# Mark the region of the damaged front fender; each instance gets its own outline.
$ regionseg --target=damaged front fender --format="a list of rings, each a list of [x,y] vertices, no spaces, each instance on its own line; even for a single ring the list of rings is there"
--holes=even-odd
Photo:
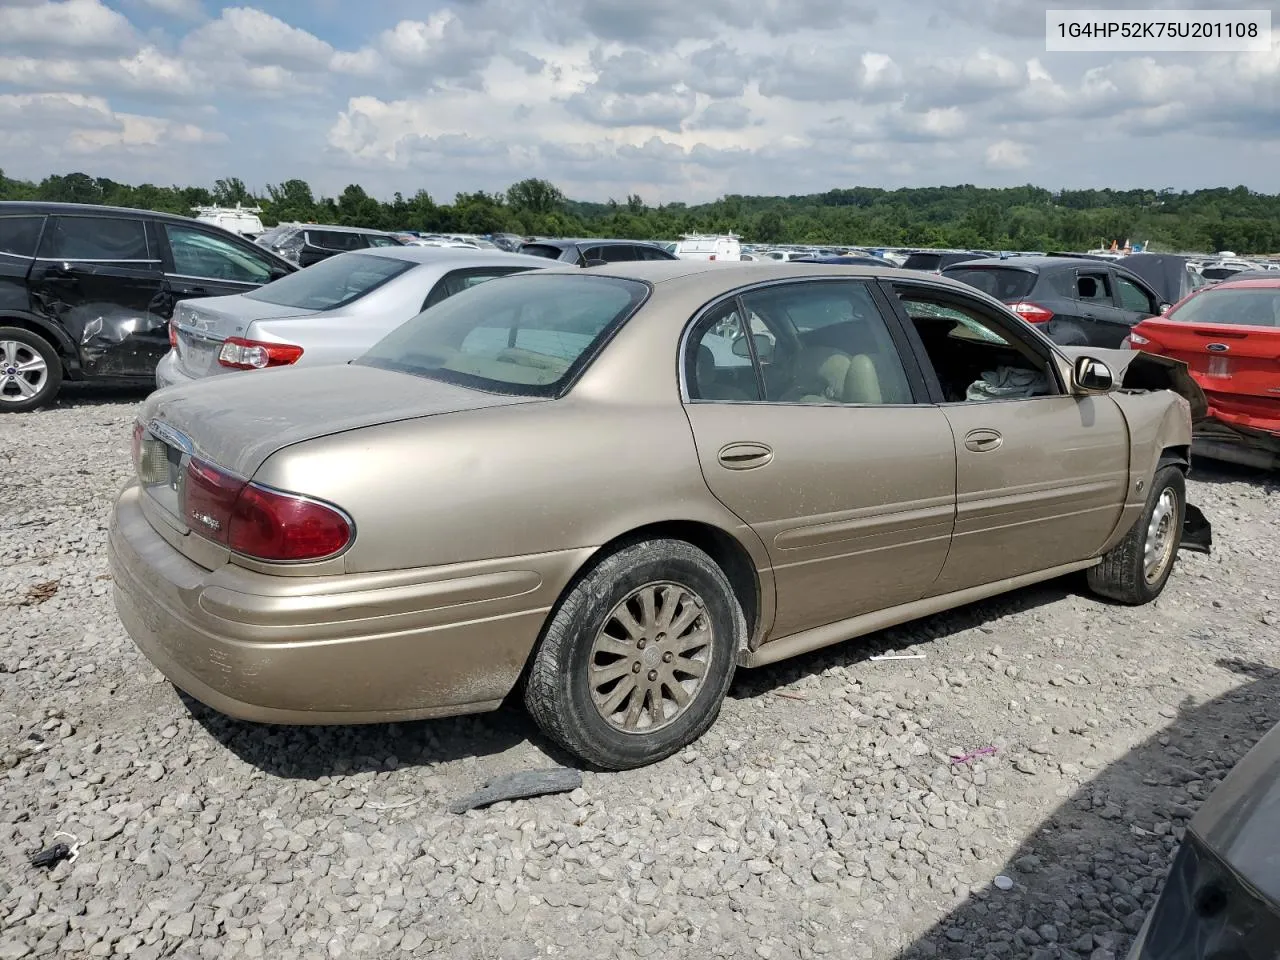
[[[1113,373],[1118,389],[1132,391],[1170,390],[1184,397],[1189,403],[1193,423],[1205,419],[1208,413],[1208,402],[1203,390],[1190,374],[1186,364],[1170,358],[1141,351],[1080,347],[1060,347],[1061,351],[1073,363],[1079,356],[1088,356],[1105,362]]]

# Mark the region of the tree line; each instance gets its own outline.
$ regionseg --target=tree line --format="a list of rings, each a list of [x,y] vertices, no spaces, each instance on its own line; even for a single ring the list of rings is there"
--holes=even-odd
[[[637,194],[604,203],[571,200],[550,181],[529,177],[500,192],[457,193],[451,202],[438,202],[424,189],[383,202],[352,183],[336,197],[317,196],[306,180],[290,179],[255,194],[237,177],[218,179],[213,187],[132,185],[82,173],[49,176],[37,182],[7,178],[0,170],[0,200],[36,200],[109,204],[189,215],[194,206],[243,204],[262,207],[264,224],[291,221],[329,223],[395,230],[482,234],[505,232],[528,235],[674,239],[684,233],[733,231],[752,243],[944,247],[1025,250],[1080,250],[1127,240],[1150,242],[1155,250],[1210,252],[1227,250],[1256,255],[1280,251],[1280,195],[1257,193],[1243,186],[1176,192],[1172,189],[1100,190],[1050,190],[1030,185],[1006,188],[981,188],[971,185],[894,189],[856,187],[806,195],[776,196],[727,195],[709,203],[648,205]]]

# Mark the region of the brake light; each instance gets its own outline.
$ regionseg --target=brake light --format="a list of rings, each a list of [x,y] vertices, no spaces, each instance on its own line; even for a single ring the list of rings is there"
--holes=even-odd
[[[230,337],[225,340],[219,352],[218,364],[235,369],[256,369],[293,364],[303,355],[303,348],[295,345],[257,341],[236,337]]]
[[[1050,321],[1054,316],[1053,312],[1037,304],[1026,301],[1018,301],[1009,305],[1013,311],[1029,323],[1038,324]]]
[[[316,500],[275,490],[242,480],[204,461],[193,458],[188,465],[184,493],[183,513],[188,527],[239,554],[263,561],[290,562],[322,559],[339,553],[352,541],[353,527],[347,516],[335,507]]]
[[[352,525],[345,515],[332,506],[305,497],[284,493],[249,483],[241,491],[233,511],[228,545],[232,551],[262,560],[273,561],[315,560],[335,555],[350,543],[353,532]]]
[[[178,335],[176,321],[170,320],[168,324],[168,338],[171,349],[176,349],[178,345]]]

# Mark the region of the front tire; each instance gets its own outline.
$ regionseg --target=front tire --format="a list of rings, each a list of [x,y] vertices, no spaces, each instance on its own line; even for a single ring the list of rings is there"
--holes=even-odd
[[[56,396],[62,382],[62,365],[57,353],[45,339],[23,328],[0,326],[0,413],[29,411],[48,403]]]
[[[1160,595],[1173,569],[1183,528],[1186,500],[1184,475],[1177,466],[1165,465],[1157,470],[1150,488],[1147,502],[1138,521],[1119,543],[1103,557],[1102,562],[1088,571],[1088,583],[1095,593],[1124,604],[1139,605],[1153,601]]]
[[[525,693],[526,708],[547,736],[580,760],[601,770],[631,769],[665,759],[702,735],[715,720],[734,674],[737,653],[747,634],[744,614],[723,571],[703,552],[684,541],[659,539],[629,545],[603,559],[568,593],[548,624],[529,672]]]

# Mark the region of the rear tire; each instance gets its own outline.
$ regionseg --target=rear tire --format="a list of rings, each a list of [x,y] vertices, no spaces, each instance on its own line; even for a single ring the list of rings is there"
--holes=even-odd
[[[63,374],[61,360],[53,346],[42,337],[23,328],[0,326],[0,413],[24,412],[43,406],[54,398],[60,388]]]
[[[715,720],[734,674],[738,649],[746,636],[746,619],[724,572],[703,552],[685,541],[659,539],[626,546],[599,562],[565,597],[546,628],[530,669],[525,690],[526,708],[547,736],[580,760],[601,770],[631,769],[665,759],[702,735]]]
[[[1166,464],[1157,469],[1149,490],[1147,502],[1139,519],[1121,541],[1102,558],[1102,562],[1088,571],[1088,585],[1097,594],[1127,605],[1141,605],[1152,601],[1160,595],[1174,567],[1184,522],[1186,499],[1184,474],[1177,466]]]

